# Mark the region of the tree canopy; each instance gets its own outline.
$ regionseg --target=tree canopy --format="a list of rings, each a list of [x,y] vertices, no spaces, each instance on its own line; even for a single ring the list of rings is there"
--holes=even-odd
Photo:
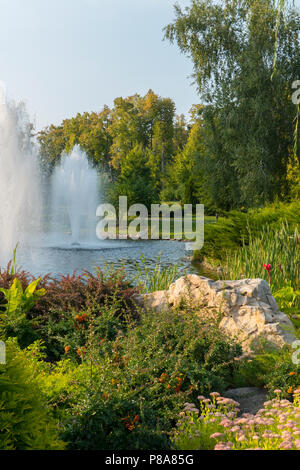
[[[63,152],[68,152],[78,143],[86,152],[92,164],[107,175],[111,183],[107,198],[116,201],[119,195],[127,195],[130,202],[146,203],[177,200],[186,203],[204,203],[209,211],[261,206],[278,198],[290,198],[299,196],[299,160],[294,151],[299,142],[299,135],[294,141],[294,120],[299,108],[292,101],[292,83],[297,79],[300,68],[300,15],[293,7],[274,9],[274,0],[192,0],[190,6],[184,9],[176,4],[174,21],[164,29],[165,39],[177,44],[181,51],[193,60],[194,78],[199,94],[199,102],[192,107],[189,116],[177,115],[173,99],[158,96],[151,90],[144,96],[137,95],[116,98],[111,109],[106,106],[99,112],[79,114],[75,118],[64,120],[60,126],[50,126],[39,133],[40,150],[42,162],[50,171],[59,161]]]

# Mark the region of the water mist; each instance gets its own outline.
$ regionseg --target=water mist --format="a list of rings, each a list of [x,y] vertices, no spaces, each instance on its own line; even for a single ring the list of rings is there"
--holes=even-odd
[[[0,266],[5,264],[12,258],[13,250],[17,244],[21,247],[31,244],[33,236],[39,232],[40,224],[40,183],[38,164],[31,138],[31,126],[24,105],[4,102],[0,102]]]
[[[81,243],[96,241],[96,209],[99,203],[98,184],[98,178],[97,171],[91,167],[88,161],[87,156],[80,146],[76,145],[70,154],[62,156],[62,162],[55,170],[52,176],[51,225],[51,232],[54,238],[53,242],[57,245],[67,240],[73,246],[77,247]]]

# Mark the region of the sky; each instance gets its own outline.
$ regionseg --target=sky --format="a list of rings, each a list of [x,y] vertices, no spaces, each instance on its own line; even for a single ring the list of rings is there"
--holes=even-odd
[[[105,104],[112,106],[114,98],[121,96],[125,97],[137,93],[143,96],[150,88],[160,96],[172,98],[175,102],[178,114],[187,114],[192,105],[200,101],[191,77],[192,71],[192,62],[181,54],[177,46],[163,40],[163,28],[174,19],[174,0],[0,0],[0,81],[5,82],[8,97],[18,102],[25,101],[31,119],[35,124],[37,131],[49,124],[59,124],[64,119],[86,111],[100,111]],[[177,0],[182,7],[190,5],[190,0]],[[295,0],[296,4],[300,7],[300,0]]]
[[[111,106],[115,98],[121,96],[125,97],[137,93],[143,96],[150,88],[161,96],[171,98],[176,102],[177,112],[187,114],[193,103],[199,102],[195,85],[192,85],[192,62],[181,54],[177,46],[163,40],[163,28],[174,19],[174,0],[0,0],[0,80],[6,84],[8,98],[17,101],[25,101],[31,119],[35,124],[37,131],[49,124],[58,124],[64,119],[86,111],[100,111],[105,104]],[[186,6],[190,5],[190,0],[179,0],[180,5]]]

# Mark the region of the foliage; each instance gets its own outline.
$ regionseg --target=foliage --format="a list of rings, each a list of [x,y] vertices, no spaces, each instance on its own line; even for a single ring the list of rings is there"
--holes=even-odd
[[[37,286],[40,282],[40,278],[33,281],[28,285],[24,292],[20,280],[15,277],[11,286],[9,289],[1,288],[0,289],[5,298],[2,308],[3,313],[0,314],[0,328],[5,337],[17,337],[20,345],[23,346],[33,341],[34,335],[30,323],[26,316],[26,315],[34,306],[38,299],[45,295],[46,291],[43,289],[36,290]],[[15,270],[11,273],[15,274]]]
[[[176,149],[182,149],[187,139],[188,130],[186,120],[181,116],[175,117],[175,105],[171,99],[159,97],[150,89],[145,96],[135,95],[124,98],[120,97],[115,99],[113,108],[104,107],[99,113],[86,113],[82,115],[78,113],[76,117],[64,120],[60,126],[50,126],[39,133],[40,154],[43,167],[50,173],[53,169],[54,165],[60,163],[61,155],[65,152],[69,153],[75,144],[79,144],[87,154],[90,161],[98,170],[108,175],[111,185],[107,188],[105,196],[112,202],[118,201],[118,195],[128,195],[130,203],[139,202],[148,205],[153,201],[159,200],[159,194],[165,182],[166,168],[173,156]]]
[[[300,316],[300,289],[296,290],[291,286],[291,280],[285,286],[278,290],[274,292],[272,292],[278,305],[281,310],[288,314],[293,314],[293,318],[296,315]],[[299,320],[297,326],[300,326]]]
[[[177,200],[183,203],[196,203],[200,200],[204,203],[208,202],[202,197],[204,196],[201,192],[204,179],[204,172],[199,169],[198,160],[200,159],[203,152],[203,145],[201,133],[201,127],[203,123],[199,117],[193,125],[190,130],[187,142],[183,149],[176,154],[174,158],[170,163],[167,169],[168,177],[161,195],[163,200]]]
[[[136,262],[136,271],[134,276],[132,280],[133,284],[136,285],[139,290],[144,293],[148,293],[157,291],[162,290],[167,290],[173,281],[174,282],[179,276],[179,269],[177,265],[171,265],[167,267],[161,267],[160,260],[159,256],[156,263],[153,269],[148,264],[143,254],[140,257],[140,262]]]
[[[65,445],[58,437],[58,425],[52,416],[46,400],[40,389],[39,380],[35,373],[32,363],[37,361],[33,358],[37,351],[34,346],[21,352],[14,341],[10,340],[6,343],[6,364],[0,365],[0,446],[1,450],[42,450],[64,449]]]
[[[177,450],[205,450],[209,449],[220,450],[246,450],[250,449],[265,450],[296,450],[300,448],[300,420],[299,409],[300,401],[299,397],[300,389],[298,388],[294,395],[293,403],[280,398],[281,390],[276,391],[276,398],[265,403],[263,408],[254,415],[245,414],[240,417],[237,416],[238,410],[238,403],[228,398],[223,398],[217,393],[212,393],[212,400],[199,396],[200,404],[199,409],[192,403],[187,403],[178,423],[173,435],[173,443]]]
[[[204,393],[216,388],[220,390],[224,389],[231,379],[233,358],[241,352],[240,348],[224,336],[212,322],[200,321],[196,313],[188,309],[181,312],[158,313],[154,316],[144,313],[135,327],[119,333],[115,340],[102,342],[99,356],[95,356],[92,345],[86,348],[86,353],[82,359],[88,372],[92,363],[92,376],[85,389],[80,391],[81,400],[74,399],[65,422],[64,439],[69,442],[70,449],[165,449],[169,447],[167,436],[177,414],[187,397],[194,396],[200,390]]]
[[[286,348],[279,353],[273,355],[273,357],[269,356],[268,360],[270,367],[265,373],[264,381],[266,387],[269,391],[271,397],[274,397],[274,390],[281,388],[281,396],[285,398],[291,399],[295,390],[300,387],[300,366],[293,356],[293,352],[290,348]],[[294,351],[295,355],[299,357],[299,346],[297,350]]]
[[[291,347],[286,346],[280,350],[275,350],[269,351],[261,347],[255,351],[255,355],[249,357],[245,357],[237,362],[233,376],[233,382],[235,387],[243,387],[252,386],[267,389],[270,397],[274,398],[274,390],[281,388],[281,397],[291,399],[293,391],[300,385],[300,368],[296,360],[299,355],[299,348],[293,351]]]
[[[296,228],[300,223],[300,202],[296,200],[291,203],[275,203],[260,209],[252,209],[247,212],[239,211],[231,211],[226,214],[226,218],[219,219],[218,223],[212,224],[205,224],[205,242],[203,248],[199,251],[195,251],[193,255],[195,261],[204,259],[204,257],[217,259],[222,262],[227,259],[230,264],[230,257],[238,248],[249,245],[249,236],[252,239],[260,237],[261,230],[268,226],[270,230],[277,230],[281,227],[283,222],[287,222],[291,229]]]
[[[248,245],[243,245],[233,256],[229,256],[225,267],[226,275],[232,279],[249,278],[263,278],[268,280],[267,273],[264,267],[264,263],[269,263],[271,266],[270,278],[271,276],[271,285],[274,292],[285,287],[290,283],[293,289],[298,289],[300,286],[300,258],[299,235],[298,229],[291,230],[288,224],[282,223],[275,231],[272,226],[264,225],[261,230],[259,237],[253,237],[249,229],[249,240]]]
[[[202,102],[206,103],[203,113],[202,137],[203,151],[196,157],[201,175],[205,174],[202,186],[208,203],[222,209],[259,206],[272,201],[278,196],[287,196],[292,189],[287,183],[287,166],[294,158],[294,118],[296,111],[291,99],[290,87],[299,70],[300,51],[299,32],[300,23],[299,14],[293,8],[275,9],[273,0],[228,0],[221,2],[202,0],[193,0],[190,7],[183,10],[179,5],[175,5],[175,20],[165,28],[165,37],[172,42],[176,42],[182,52],[193,60],[194,76]],[[274,49],[276,53],[276,69],[274,69]],[[299,164],[296,162],[296,170],[299,175]]]
[[[110,200],[114,205],[114,207],[118,207],[118,202],[119,195],[127,196],[128,200],[127,199],[128,206],[132,206],[134,204],[143,204],[150,208],[152,202],[156,200],[157,196],[157,192],[155,195],[155,180],[152,179],[151,172],[149,165],[149,152],[143,149],[141,145],[137,145],[124,156],[120,164],[120,172],[117,181],[110,187],[109,192]]]
[[[136,292],[125,278],[125,273],[120,271],[111,272],[106,276],[98,269],[95,275],[87,272],[81,275],[69,275],[52,278],[48,275],[39,280],[39,284],[43,290],[39,292],[45,294],[34,298],[35,304],[32,303],[33,298],[20,309],[17,319],[5,316],[7,328],[14,322],[13,326],[14,330],[7,330],[7,335],[16,335],[23,347],[28,346],[33,340],[40,339],[44,340],[48,358],[58,360],[64,353],[64,342],[77,315],[83,312],[100,318],[104,308],[109,301],[115,306],[114,315],[121,318],[128,315],[134,318],[136,314],[136,309],[131,297]],[[11,274],[10,265],[0,272],[0,286],[5,289],[9,289],[11,285],[16,285],[28,292],[37,284],[29,273],[20,269],[15,274]],[[6,307],[2,300],[2,309]]]
[[[277,352],[258,351],[258,355],[250,360],[240,358],[242,352],[240,346],[218,329],[219,317],[217,311],[212,315],[184,303],[177,309],[153,314],[132,310],[132,289],[126,303],[122,295],[125,282],[120,272],[115,274],[111,271],[85,280],[90,283],[91,297],[85,297],[85,283],[76,276],[58,281],[55,290],[47,301],[57,307],[49,310],[45,323],[41,315],[34,317],[34,309],[45,308],[37,305],[46,299],[48,293],[35,300],[36,304],[30,311],[39,335],[45,339],[45,345],[37,343],[22,351],[15,345],[19,358],[26,360],[22,366],[23,372],[38,389],[34,395],[44,401],[43,409],[48,415],[47,422],[51,429],[54,422],[52,416],[60,422],[60,438],[67,443],[69,449],[169,449],[171,445],[169,434],[184,403],[195,399],[200,392],[207,396],[213,389],[221,392],[235,385],[266,385],[271,393],[277,385],[283,388],[282,396],[291,397],[291,392],[297,388],[299,376],[299,367],[292,363],[290,348]],[[211,448],[215,443],[209,436],[216,430],[216,423],[207,424],[204,420],[205,428],[201,434],[201,448]],[[29,448],[49,448],[50,444],[28,443]],[[2,273],[2,279],[16,279],[9,269]],[[69,291],[69,305],[60,299],[60,293]],[[20,283],[29,282],[26,273],[20,271]],[[118,290],[108,289],[111,279]],[[59,441],[53,441],[53,448],[60,447]],[[23,444],[16,444],[16,448],[22,448]],[[151,288],[150,277],[147,284]],[[53,358],[60,361],[54,363]]]

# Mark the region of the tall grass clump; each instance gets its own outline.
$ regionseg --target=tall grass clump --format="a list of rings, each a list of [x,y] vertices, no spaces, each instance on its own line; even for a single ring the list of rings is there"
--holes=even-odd
[[[271,276],[271,285],[273,292],[278,290],[289,284],[294,289],[299,289],[300,285],[300,237],[298,228],[291,229],[287,222],[283,222],[280,227],[274,230],[271,226],[265,225],[262,228],[259,236],[253,236],[249,229],[249,245],[245,244],[236,252],[232,255],[227,257],[225,268],[226,277],[231,279],[252,278],[262,278],[268,281],[268,276],[264,264],[269,263],[271,266],[270,278]]]
[[[294,201],[290,204],[282,203],[275,203],[260,209],[251,209],[246,213],[238,211],[231,211],[226,214],[226,218],[222,218],[216,223],[205,224],[205,242],[202,249],[193,251],[193,261],[201,261],[205,258],[211,260],[217,260],[223,263],[227,253],[232,253],[240,249],[243,245],[247,245],[250,241],[249,237],[260,237],[261,231],[264,226],[269,226],[271,230],[278,230],[285,220],[292,230],[300,224],[300,201]]]
[[[180,276],[179,267],[177,264],[164,267],[162,266],[160,260],[159,256],[154,268],[148,263],[143,254],[141,254],[140,258],[140,262],[136,262],[136,271],[133,277],[132,281],[135,287],[137,287],[141,292],[146,293],[154,292],[160,290],[167,290],[171,284]]]

